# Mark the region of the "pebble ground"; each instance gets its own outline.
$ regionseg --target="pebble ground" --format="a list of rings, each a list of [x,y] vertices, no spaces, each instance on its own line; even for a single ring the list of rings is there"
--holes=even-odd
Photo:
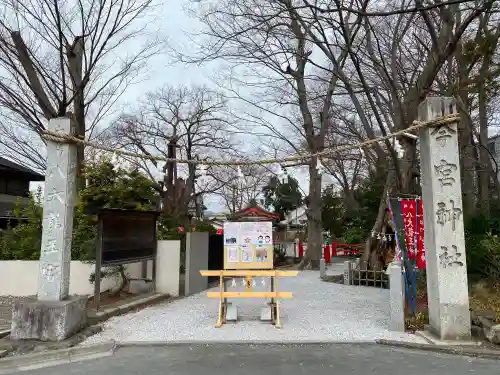
[[[295,298],[281,302],[282,329],[276,329],[270,323],[259,321],[260,310],[263,305],[262,300],[235,300],[238,310],[239,320],[235,323],[226,323],[220,329],[215,328],[218,305],[216,299],[208,299],[205,292],[175,301],[154,306],[129,314],[112,318],[105,323],[103,331],[85,340],[81,345],[88,345],[113,339],[118,342],[152,342],[207,341],[217,342],[232,341],[286,342],[295,341],[344,342],[371,342],[378,339],[388,339],[421,343],[425,343],[424,339],[411,334],[392,332],[388,331],[389,309],[389,291],[372,287],[350,286],[320,281],[318,271],[303,271],[296,277],[280,278],[279,290],[293,292]],[[257,280],[256,290],[268,290],[269,286],[261,284],[261,280]],[[233,291],[242,290],[242,285],[228,288]]]

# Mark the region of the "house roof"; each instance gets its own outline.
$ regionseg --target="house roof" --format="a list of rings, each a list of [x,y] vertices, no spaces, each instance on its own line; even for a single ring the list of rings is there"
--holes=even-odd
[[[42,181],[46,178],[42,175],[28,168],[11,161],[5,158],[0,157],[0,171],[11,171],[22,174],[30,178],[31,181]]]

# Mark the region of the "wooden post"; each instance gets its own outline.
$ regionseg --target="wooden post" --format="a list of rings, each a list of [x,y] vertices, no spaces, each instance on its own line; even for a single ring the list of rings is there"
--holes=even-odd
[[[223,281],[224,279],[223,274],[221,271],[220,278],[220,285],[219,283],[220,292],[219,307],[218,320],[215,327],[218,328],[219,328],[222,326],[223,322],[223,316],[224,312],[223,305]]]
[[[276,310],[275,315],[276,313],[275,320],[275,327],[277,328],[281,328],[280,318],[279,305],[279,278],[276,273],[275,280],[276,298]]]

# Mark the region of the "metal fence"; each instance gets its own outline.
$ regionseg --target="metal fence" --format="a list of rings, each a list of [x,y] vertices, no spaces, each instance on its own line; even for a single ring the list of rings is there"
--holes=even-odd
[[[352,262],[345,262],[344,279],[344,284],[349,285],[365,286],[369,286],[387,289],[389,288],[389,278],[384,270],[375,270],[363,269],[357,268],[356,263]]]

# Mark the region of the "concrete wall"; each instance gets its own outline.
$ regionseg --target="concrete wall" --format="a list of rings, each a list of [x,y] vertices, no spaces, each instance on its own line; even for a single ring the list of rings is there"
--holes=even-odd
[[[193,232],[187,233],[186,240],[186,261],[185,284],[185,295],[188,296],[188,295],[198,293],[208,288],[208,278],[200,275],[200,270],[208,270],[209,233],[205,232]]]
[[[0,273],[1,277],[0,288],[0,296],[32,296],[37,294],[37,290],[39,261],[0,261]],[[89,282],[89,275],[94,272],[94,265],[84,263],[80,261],[71,261],[70,272],[70,294],[87,295],[92,295],[94,292],[94,285]],[[126,271],[130,278],[141,278],[141,262],[125,265]],[[119,278],[106,277],[101,282],[101,292],[112,289],[118,286]],[[148,276],[151,277],[152,271],[152,262],[148,261]]]
[[[173,296],[178,296],[179,294],[180,259],[180,241],[158,241],[157,253],[156,276],[156,292],[161,293],[167,293]]]

